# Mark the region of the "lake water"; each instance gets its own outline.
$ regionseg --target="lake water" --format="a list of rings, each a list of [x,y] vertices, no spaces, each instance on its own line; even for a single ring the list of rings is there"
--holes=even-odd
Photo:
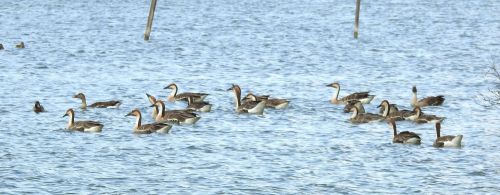
[[[3,1],[0,6],[0,41],[6,49],[0,51],[0,194],[104,193],[115,194],[169,193],[176,194],[294,194],[367,193],[398,194],[414,193],[445,194],[500,193],[500,123],[498,107],[483,107],[480,94],[498,86],[498,81],[486,75],[489,66],[500,63],[500,2],[495,0],[475,1],[430,1],[376,0],[362,2],[359,40],[352,39],[355,2],[334,0],[292,1],[249,0],[193,1],[159,1],[150,42],[142,40],[150,1],[115,0],[105,1]],[[324,85],[334,81],[342,83],[341,97],[353,92],[369,90],[377,97],[365,107],[368,112],[376,112],[378,105],[384,98],[405,108],[409,107],[412,85],[417,85],[420,97],[443,94],[446,100],[442,107],[424,107],[424,112],[447,117],[442,126],[444,135],[464,134],[463,147],[458,149],[439,149],[432,147],[435,136],[434,125],[398,122],[399,129],[417,132],[423,138],[421,146],[393,145],[391,130],[384,122],[356,125],[348,122],[349,115],[342,112],[343,107],[327,102],[335,90]],[[175,81],[181,91],[205,92],[211,95],[206,99],[214,105],[211,113],[201,113],[202,118],[195,126],[174,126],[170,134],[132,135],[134,118],[123,116],[134,108],[141,108],[146,123],[152,122],[145,92],[164,99],[170,91],[162,88]],[[263,116],[235,114],[233,94],[225,90],[234,83],[239,84],[243,90],[292,100],[287,110],[266,110]],[[102,133],[72,133],[64,130],[68,119],[61,117],[68,108],[76,108],[76,120],[91,119],[101,121],[105,125]],[[78,92],[86,92],[88,102],[117,99],[124,101],[120,109],[93,109],[83,112],[78,108],[80,102],[70,97]],[[35,100],[40,100],[48,112],[35,115],[31,110]],[[182,102],[166,104],[168,108],[181,108],[185,106]],[[25,41],[26,49],[15,49],[15,43]]]

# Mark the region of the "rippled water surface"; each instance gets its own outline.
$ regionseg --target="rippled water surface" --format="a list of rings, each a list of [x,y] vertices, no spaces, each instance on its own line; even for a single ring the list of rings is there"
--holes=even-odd
[[[271,194],[384,193],[441,193],[445,194],[500,193],[500,169],[500,124],[498,108],[482,106],[479,94],[498,86],[493,78],[486,76],[487,68],[500,60],[500,1],[473,1],[430,1],[362,1],[359,40],[352,39],[354,1],[321,0],[305,1],[230,0],[212,1],[159,1],[150,42],[142,41],[150,1],[113,0],[107,1],[3,1],[0,6],[0,41],[6,49],[0,51],[0,190],[1,194],[48,193],[201,193]],[[420,146],[391,144],[391,130],[386,123],[350,124],[341,107],[327,102],[335,90],[324,85],[337,80],[342,85],[341,96],[354,92],[368,90],[377,95],[365,110],[376,113],[376,106],[385,99],[408,109],[412,85],[417,85],[420,97],[442,94],[447,99],[442,107],[423,108],[425,112],[447,117],[443,125],[443,134],[464,134],[463,147],[459,149],[437,149],[431,146],[436,136],[433,125],[398,122],[398,129],[416,131],[424,140]],[[162,88],[175,81],[182,91],[210,92],[208,99],[214,106],[212,112],[201,114],[202,118],[195,126],[173,126],[171,134],[132,135],[134,118],[123,116],[135,107],[142,110],[145,122],[152,122],[145,92],[164,98],[171,92]],[[233,83],[239,84],[245,93],[249,91],[290,99],[292,104],[287,110],[266,110],[263,116],[235,114],[232,94],[226,90]],[[102,133],[73,133],[64,130],[68,119],[61,117],[67,108],[76,108],[76,120],[91,119],[101,121],[105,126]],[[70,97],[78,92],[85,92],[89,102],[116,99],[124,101],[120,109],[91,109],[84,112],[78,108],[80,102]],[[48,112],[37,115],[30,110],[35,100],[40,100]],[[181,108],[185,106],[182,102],[166,104],[170,108]],[[26,49],[14,48],[19,41],[25,41]]]

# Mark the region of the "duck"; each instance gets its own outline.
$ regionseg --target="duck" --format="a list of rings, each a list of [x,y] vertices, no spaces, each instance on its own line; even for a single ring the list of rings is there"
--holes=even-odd
[[[200,102],[194,102],[194,97],[191,96],[186,99],[188,99],[188,103],[187,110],[197,111],[202,112],[210,112],[211,110],[212,104],[209,103],[204,101]]]
[[[420,107],[416,106],[418,107],[415,107],[412,113],[414,113],[414,114],[407,117],[406,118],[406,119],[411,120],[417,123],[434,123],[441,122],[446,118],[444,117],[439,117],[435,115],[424,115]]]
[[[370,95],[369,92],[359,92],[353,93],[340,99],[338,99],[339,94],[340,90],[340,84],[336,82],[332,83],[325,86],[336,88],[337,89],[336,92],[330,100],[330,103],[335,104],[347,104],[349,100],[357,100],[361,102],[363,104],[368,104],[374,99],[375,95]]]
[[[73,98],[76,98],[81,99],[82,103],[81,107],[82,109],[86,109],[88,107],[95,108],[117,108],[121,105],[121,101],[114,100],[110,101],[100,102],[96,102],[88,106],[87,106],[86,99],[85,95],[83,93],[79,93],[73,96]]]
[[[25,48],[25,46],[24,42],[21,41],[20,43],[16,45],[16,48]]]
[[[231,88],[228,89],[228,91],[233,91],[235,96],[234,95],[235,103],[235,109],[237,113],[242,113],[257,114],[262,115],[264,111],[264,109],[266,105],[266,100],[256,101],[248,101],[242,104],[241,101],[241,89],[238,85],[234,84],[233,84]]]
[[[156,102],[157,101],[155,97],[154,96],[147,93],[146,94],[147,96],[149,101],[151,104],[152,105],[154,105]],[[152,118],[155,119],[158,114],[158,108],[154,106],[153,106],[153,110],[151,114]]]
[[[187,101],[188,96],[189,97],[193,97],[194,98],[194,102],[201,102],[210,94],[204,93],[193,93],[189,92],[181,93],[178,94],[178,86],[174,83],[172,83],[168,85],[163,89],[171,89],[173,90],[169,96],[167,97],[168,101],[173,102],[182,100],[183,101]]]
[[[39,101],[36,101],[34,107],[33,106],[33,111],[36,113],[45,112],[45,110],[43,106],[41,105]]]
[[[358,112],[361,113],[365,113],[365,111],[364,107],[360,101],[356,100],[349,100],[347,104],[345,105],[343,110],[345,114],[346,113],[352,112],[351,111],[352,107],[356,107],[358,108]]]
[[[426,97],[422,99],[418,100],[417,95],[417,89],[415,85],[412,87],[412,91],[413,95],[411,101],[411,106],[414,107],[437,106],[442,105],[445,99],[443,95],[433,96]]]
[[[351,112],[353,112],[349,120],[353,123],[365,123],[372,122],[381,121],[385,119],[386,118],[382,116],[377,114],[367,113],[359,113],[359,109],[355,106],[351,108]]]
[[[441,136],[440,134],[441,124],[440,122],[436,122],[435,125],[436,133],[437,137],[433,145],[433,146],[438,147],[461,147],[461,143],[463,136],[463,135],[458,134],[460,135],[452,136],[453,135]]]
[[[391,127],[392,127],[393,131],[393,143],[413,144],[420,144],[421,142],[421,138],[416,133],[408,131],[404,131],[399,133],[397,133],[396,123],[395,120],[391,119],[389,119],[388,122]]]
[[[158,114],[155,118],[156,123],[157,122],[170,122],[181,125],[189,124],[195,124],[201,117],[194,113],[188,110],[166,110],[164,102],[160,100],[157,100],[153,106],[156,106],[158,109]]]
[[[286,99],[279,99],[275,98],[269,99],[270,96],[268,95],[259,96],[255,95],[252,93],[248,93],[242,100],[242,104],[243,104],[248,101],[261,101],[266,100],[266,104],[265,106],[266,108],[283,109],[287,108],[289,105],[290,101]]]
[[[101,132],[104,125],[99,122],[95,121],[75,121],[74,118],[75,117],[74,110],[71,108],[70,107],[62,117],[69,116],[69,120],[67,128],[69,130],[85,132]]]
[[[136,118],[136,122],[133,131],[133,133],[138,134],[148,134],[156,132],[161,133],[169,133],[170,129],[171,129],[172,125],[163,123],[143,124],[141,124],[142,117],[139,109],[134,109],[129,113],[125,116],[135,116]]]

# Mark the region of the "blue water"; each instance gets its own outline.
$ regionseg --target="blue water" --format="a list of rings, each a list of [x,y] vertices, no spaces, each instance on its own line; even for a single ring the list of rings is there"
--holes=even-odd
[[[322,0],[302,1],[223,0],[219,1],[159,1],[150,42],[142,40],[150,1],[113,0],[107,1],[3,1],[0,5],[0,41],[6,49],[0,51],[0,194],[46,193],[125,194],[159,193],[236,194],[287,194],[374,193],[393,194],[420,193],[445,194],[500,193],[500,131],[499,108],[483,106],[481,94],[498,86],[498,81],[486,74],[491,65],[500,63],[500,2],[495,0],[419,1],[362,1],[359,40],[352,39],[355,1]],[[335,90],[324,86],[334,81],[342,83],[341,97],[353,92],[369,90],[378,96],[365,108],[369,112],[377,112],[376,105],[385,99],[408,109],[412,85],[417,85],[420,97],[443,94],[446,100],[442,107],[424,108],[424,112],[447,117],[443,125],[443,134],[464,134],[463,147],[459,149],[437,149],[432,146],[435,136],[433,124],[398,123],[399,129],[417,132],[423,139],[421,146],[391,144],[391,130],[385,122],[356,125],[348,122],[349,115],[342,113],[343,107],[327,103]],[[142,110],[145,122],[152,122],[145,92],[164,98],[171,92],[162,88],[174,81],[182,91],[211,93],[207,99],[214,105],[211,113],[201,113],[202,118],[195,126],[173,126],[171,134],[132,135],[134,118],[123,116],[135,107]],[[287,110],[266,110],[264,116],[240,115],[235,113],[232,93],[225,91],[234,83],[239,84],[243,90],[292,100]],[[68,119],[61,117],[68,108],[76,108],[76,120],[99,120],[105,125],[102,133],[73,133],[64,130]],[[78,109],[80,102],[70,97],[78,92],[85,92],[89,102],[117,99],[124,101],[120,109],[91,109],[84,112]],[[39,100],[49,112],[35,115],[31,110],[35,100]],[[170,108],[181,108],[185,106],[182,102],[166,104]],[[15,49],[15,43],[25,41],[26,49]]]

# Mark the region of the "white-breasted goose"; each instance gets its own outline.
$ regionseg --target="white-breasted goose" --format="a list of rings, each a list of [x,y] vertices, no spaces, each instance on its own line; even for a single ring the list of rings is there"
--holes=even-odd
[[[382,116],[377,114],[367,113],[359,113],[359,112],[358,108],[354,106],[351,109],[352,114],[349,120],[353,123],[366,123],[370,122],[381,121],[385,119],[386,118]]]
[[[375,96],[376,95],[370,95],[369,92],[359,92],[353,93],[344,97],[340,99],[338,99],[339,94],[340,90],[340,84],[336,82],[332,83],[325,86],[336,88],[336,92],[335,93],[332,97],[330,101],[333,104],[346,104],[351,100],[357,100],[361,102],[363,104],[367,104],[371,102]]]
[[[161,133],[168,133],[173,125],[162,123],[142,124],[141,123],[142,118],[141,113],[139,109],[134,109],[129,113],[125,116],[134,116],[136,117],[136,121],[135,125],[133,129],[133,133],[140,134],[148,134],[156,132]]]
[[[442,123],[438,122],[435,124],[436,134],[437,138],[436,139],[433,145],[433,146],[438,147],[461,147],[461,143],[463,136],[464,135],[459,135],[461,134],[454,136],[450,135],[442,136],[440,134],[441,124]]]
[[[397,134],[397,129],[395,120],[391,119],[389,119],[388,122],[391,127],[392,127],[393,131],[393,143],[413,144],[419,144],[421,143],[421,139],[417,134],[413,132],[405,131],[398,133]]]
[[[171,122],[173,123],[182,125],[187,124],[195,124],[201,117],[196,114],[191,112],[188,110],[166,110],[164,102],[160,100],[157,100],[155,104],[151,106],[156,106],[158,109],[158,114],[155,119],[156,122]]]
[[[68,124],[67,129],[70,130],[85,132],[101,132],[103,127],[104,126],[100,123],[96,121],[75,121],[74,119],[75,115],[73,109],[71,108],[69,109],[68,109],[63,117],[68,116],[69,116],[69,120]]]
[[[81,99],[82,103],[81,107],[82,109],[86,109],[87,107],[96,108],[117,108],[121,105],[121,101],[113,100],[112,101],[96,102],[92,104],[87,106],[86,97],[83,93],[79,93],[75,95],[74,94],[73,98]]]
[[[417,90],[416,86],[413,86],[412,89],[412,93],[413,93],[411,101],[411,106],[414,107],[437,106],[442,105],[445,99],[443,95],[433,96],[426,97],[422,99],[418,100],[417,95]]]
[[[33,106],[33,111],[36,113],[45,112],[45,110],[43,106],[41,105],[39,101],[36,101],[34,107]]]
[[[234,84],[233,84],[231,88],[228,89],[228,91],[232,90],[234,94],[235,104],[235,108],[236,112],[241,113],[261,114],[263,114],[264,109],[266,105],[266,100],[258,101],[248,101],[242,104],[241,101],[241,89],[238,85]]]
[[[258,96],[251,93],[248,93],[242,100],[242,104],[243,104],[248,101],[261,101],[266,100],[266,107],[269,108],[280,109],[284,109],[288,107],[290,101],[286,99],[269,98],[269,95]]]
[[[178,86],[174,83],[172,83],[168,85],[163,89],[172,89],[172,91],[170,95],[169,95],[167,99],[171,102],[178,101],[187,101],[188,96],[189,97],[193,97],[195,103],[196,102],[201,102],[210,94],[204,93],[194,93],[188,92],[182,93],[178,93]]]

